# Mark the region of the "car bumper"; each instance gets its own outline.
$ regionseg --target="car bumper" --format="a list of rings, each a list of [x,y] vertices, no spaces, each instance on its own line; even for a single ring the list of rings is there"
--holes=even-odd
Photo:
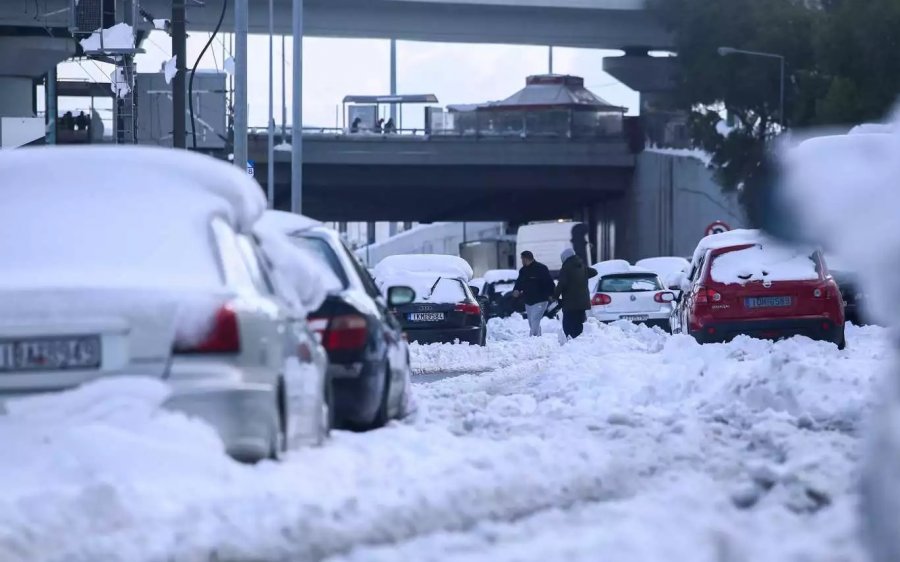
[[[646,325],[652,327],[659,327],[669,331],[670,327],[670,319],[671,311],[637,312],[624,312],[610,313],[592,309],[592,314],[594,318],[603,323],[610,323],[618,321],[626,321]],[[633,319],[637,316],[647,316],[646,320]]]
[[[202,419],[216,430],[222,440],[229,455],[238,460],[251,462],[265,458],[272,452],[272,438],[278,434],[278,417],[276,389],[271,385],[247,383],[232,381],[191,381],[187,383],[171,382],[172,394],[164,404],[166,408]]]
[[[455,343],[457,340],[462,343],[468,343],[473,345],[477,345],[481,342],[482,328],[475,325],[474,327],[443,329],[405,329],[409,342],[416,342],[420,344],[445,343]]]
[[[744,335],[761,339],[778,340],[800,335],[816,340],[827,341],[837,344],[842,343],[844,335],[843,325],[824,317],[813,318],[752,320],[752,321],[713,322],[703,325],[702,330],[691,330],[690,334],[699,342],[704,343],[727,342],[739,335]]]

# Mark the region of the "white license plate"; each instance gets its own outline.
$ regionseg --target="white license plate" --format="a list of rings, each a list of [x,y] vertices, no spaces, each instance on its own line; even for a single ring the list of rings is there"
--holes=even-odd
[[[745,298],[745,306],[748,308],[777,308],[790,307],[792,304],[792,297],[788,296],[768,296],[764,297],[749,297]]]
[[[87,369],[98,369],[101,363],[101,342],[99,336],[47,338],[17,340],[0,340],[0,372]]]
[[[650,319],[648,315],[622,315],[620,318],[623,320],[634,322],[646,321]]]
[[[442,321],[446,318],[444,313],[411,313],[408,317],[409,321],[414,322],[437,322]]]

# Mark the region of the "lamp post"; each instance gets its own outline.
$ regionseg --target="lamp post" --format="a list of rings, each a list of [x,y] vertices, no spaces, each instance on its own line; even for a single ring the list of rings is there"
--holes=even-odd
[[[785,104],[785,57],[779,54],[755,51],[739,49],[730,47],[718,47],[718,54],[723,57],[735,54],[740,54],[774,59],[778,59],[780,64],[780,104],[779,115],[782,127],[786,127],[786,122],[784,110]]]

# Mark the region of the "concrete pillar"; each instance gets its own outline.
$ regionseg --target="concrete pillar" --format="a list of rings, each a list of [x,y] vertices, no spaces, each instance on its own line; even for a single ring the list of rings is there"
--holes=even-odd
[[[390,39],[390,94],[393,96],[397,95],[397,52],[396,39]],[[390,110],[390,117],[396,125],[398,121],[397,108],[397,104],[392,104]]]
[[[58,109],[56,88],[57,80],[57,71],[55,65],[46,75],[45,93],[46,99],[45,103],[47,131],[46,140],[47,144],[57,144],[57,137]]]

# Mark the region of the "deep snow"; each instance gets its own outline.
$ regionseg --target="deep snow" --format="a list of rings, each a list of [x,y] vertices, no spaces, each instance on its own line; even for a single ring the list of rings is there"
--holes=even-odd
[[[419,411],[415,419],[367,434],[337,433],[325,447],[292,452],[283,464],[238,465],[224,457],[221,445],[202,423],[156,409],[166,396],[163,384],[151,380],[111,381],[14,406],[0,424],[6,454],[0,465],[0,560],[241,560],[535,560],[696,561],[700,562],[861,560],[856,531],[856,468],[861,420],[869,408],[872,383],[889,357],[888,333],[878,328],[849,328],[847,350],[799,338],[777,343],[742,338],[730,344],[700,346],[688,338],[625,324],[605,326],[590,322],[584,337],[560,347],[557,321],[545,320],[545,337],[529,340],[527,324],[519,317],[491,321],[489,346],[411,346],[417,375],[450,371],[473,373],[416,386]]]

